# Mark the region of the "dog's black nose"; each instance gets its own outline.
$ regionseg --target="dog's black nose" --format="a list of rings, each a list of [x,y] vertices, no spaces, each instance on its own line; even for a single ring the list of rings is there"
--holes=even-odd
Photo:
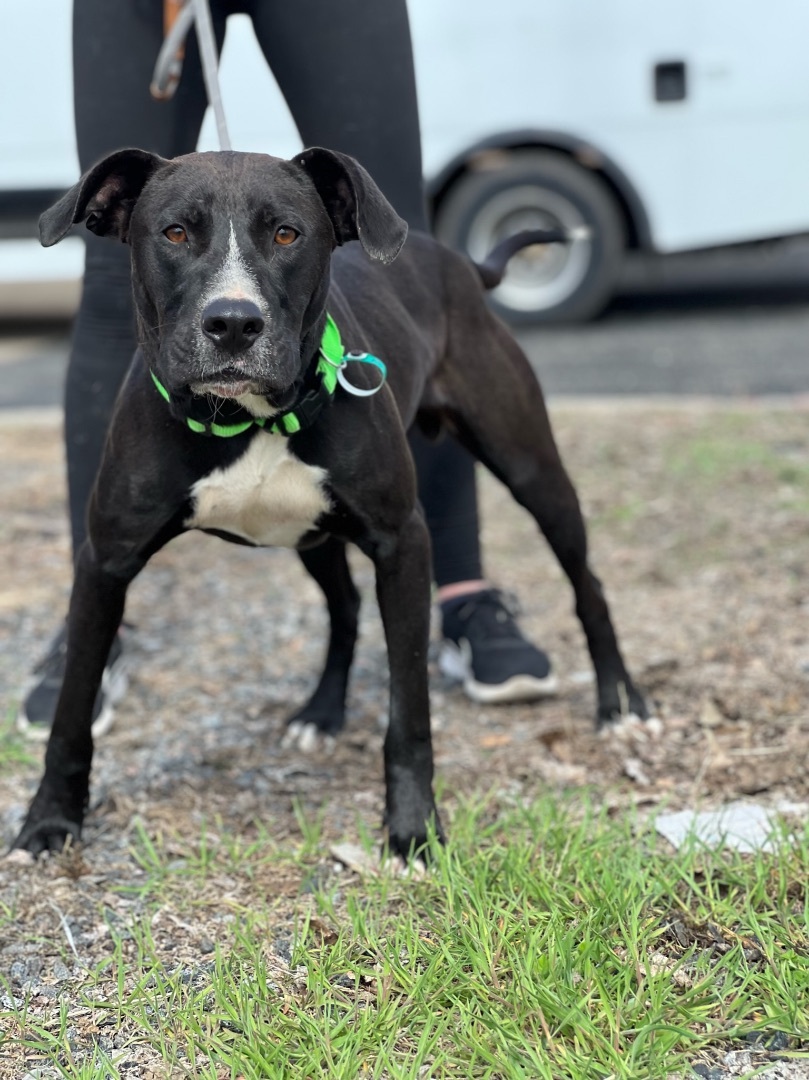
[[[232,354],[236,354],[249,348],[263,331],[264,323],[260,310],[252,301],[243,299],[219,298],[212,301],[204,308],[201,318],[202,331],[220,348]]]

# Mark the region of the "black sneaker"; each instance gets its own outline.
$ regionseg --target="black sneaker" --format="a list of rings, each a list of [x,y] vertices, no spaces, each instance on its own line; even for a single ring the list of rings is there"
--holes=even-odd
[[[554,694],[558,683],[548,656],[524,637],[515,621],[516,609],[514,602],[495,589],[486,589],[442,605],[442,626],[444,638],[439,657],[439,667],[444,674],[461,682],[466,693],[472,700],[482,703],[498,703],[534,700]]]
[[[67,631],[64,625],[53,641],[47,655],[35,668],[31,678],[23,691],[23,700],[18,713],[17,722],[18,729],[33,739],[45,740],[49,736],[65,672]],[[92,735],[97,737],[107,732],[112,725],[114,706],[126,692],[128,681],[122,634],[119,630],[113,642],[96,699],[93,714]]]

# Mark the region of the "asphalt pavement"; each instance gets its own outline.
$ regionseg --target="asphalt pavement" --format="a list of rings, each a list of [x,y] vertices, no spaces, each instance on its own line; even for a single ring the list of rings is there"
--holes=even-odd
[[[560,394],[772,395],[809,393],[809,240],[805,240],[665,258],[637,258],[627,265],[619,293],[601,319],[579,326],[540,327],[518,334],[549,395]]]
[[[525,328],[516,331],[549,396],[574,394],[599,395],[665,394],[738,395],[809,394],[809,238],[702,254],[661,258],[636,258],[628,261],[615,299],[601,317],[590,324]],[[69,343],[69,322],[43,318],[38,322],[0,321],[0,408],[59,406]]]

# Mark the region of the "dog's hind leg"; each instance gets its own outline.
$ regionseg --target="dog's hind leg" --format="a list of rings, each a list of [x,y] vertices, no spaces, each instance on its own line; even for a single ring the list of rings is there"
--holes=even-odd
[[[576,492],[565,470],[554,439],[541,390],[524,354],[504,326],[483,312],[473,335],[467,333],[474,328],[468,322],[451,345],[452,354],[465,358],[443,368],[440,377],[444,400],[450,403],[445,413],[458,438],[510,489],[517,501],[532,514],[570,581],[575,595],[576,612],[583,628],[597,679],[597,720],[599,724],[631,714],[646,718],[646,705],[625,667],[601,584],[589,567],[586,530]]]
[[[329,638],[325,665],[316,689],[304,706],[289,719],[285,742],[296,742],[304,747],[318,734],[334,736],[344,727],[347,685],[357,637],[358,615],[360,604],[359,594],[352,580],[346,556],[346,546],[342,541],[328,536],[325,541],[314,547],[297,552],[304,566],[323,591],[327,604],[330,622]]]

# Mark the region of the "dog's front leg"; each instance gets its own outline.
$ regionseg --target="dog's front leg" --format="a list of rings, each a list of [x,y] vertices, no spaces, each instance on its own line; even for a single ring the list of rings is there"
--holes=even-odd
[[[405,858],[415,850],[423,849],[427,841],[427,824],[432,817],[439,837],[441,832],[432,789],[433,763],[430,724],[427,659],[431,584],[429,538],[420,511],[414,510],[401,532],[374,544],[369,552],[376,566],[377,594],[387,642],[390,670],[390,717],[384,748],[386,791],[386,817],[391,851]]]
[[[46,752],[45,772],[21,830],[13,845],[37,855],[47,850],[62,850],[67,839],[79,840],[88,799],[93,743],[91,731],[93,707],[109,651],[122,618],[127,587],[131,577],[121,578],[105,572],[99,565],[88,541],[79,552],[68,618],[66,671]]]

